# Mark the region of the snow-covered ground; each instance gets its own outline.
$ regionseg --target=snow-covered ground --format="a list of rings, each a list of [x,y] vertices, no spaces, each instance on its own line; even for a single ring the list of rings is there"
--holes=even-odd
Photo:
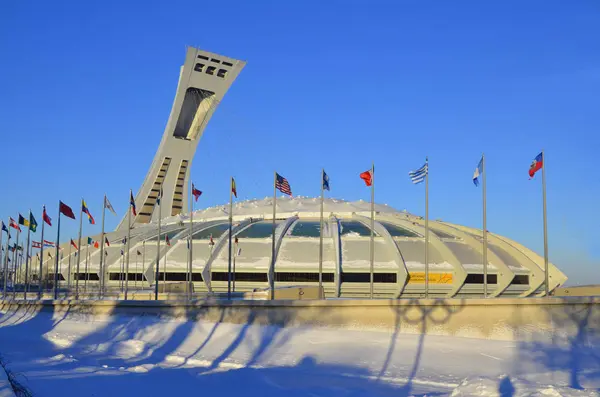
[[[76,314],[66,316],[49,313],[12,312],[0,315],[0,352],[13,372],[23,374],[24,382],[36,396],[76,397],[93,396],[166,396],[193,395],[228,396],[438,396],[442,395],[469,396],[595,396],[600,385],[600,344],[588,337],[540,342],[512,342],[425,335],[412,335],[388,332],[210,323],[152,316],[131,317],[123,315],[107,317],[92,317]]]

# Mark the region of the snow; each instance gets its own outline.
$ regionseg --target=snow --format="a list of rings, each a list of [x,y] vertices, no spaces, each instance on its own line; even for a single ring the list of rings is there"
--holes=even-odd
[[[9,364],[9,369],[22,375],[36,397],[135,396],[201,395],[222,396],[441,396],[594,396],[600,384],[600,343],[591,337],[572,339],[558,337],[518,342],[497,341],[443,336],[404,334],[400,331],[350,330],[246,324],[213,323],[160,316],[93,316],[83,314],[33,313],[20,311],[0,314],[0,353]]]

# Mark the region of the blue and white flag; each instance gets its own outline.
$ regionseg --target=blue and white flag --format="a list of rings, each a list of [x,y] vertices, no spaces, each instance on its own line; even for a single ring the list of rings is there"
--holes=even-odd
[[[428,163],[426,162],[422,167],[414,171],[409,172],[409,176],[413,184],[417,184],[422,183],[425,179],[428,173]]]
[[[330,191],[329,181],[329,177],[328,176],[323,169],[323,177],[322,186],[324,190],[326,190]]]
[[[477,187],[479,184],[479,177],[481,177],[483,173],[483,157],[482,157],[475,171],[474,172],[473,178],[473,182]]]

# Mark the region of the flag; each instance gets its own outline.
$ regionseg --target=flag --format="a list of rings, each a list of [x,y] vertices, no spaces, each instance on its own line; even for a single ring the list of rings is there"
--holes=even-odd
[[[537,171],[543,168],[543,153],[539,153],[535,158],[532,163],[529,169],[529,173],[530,179],[532,179]]]
[[[47,215],[45,206],[43,206],[43,221],[47,223],[50,227],[51,225],[52,227],[51,218]]]
[[[162,198],[163,193],[162,186],[161,187],[159,191],[159,193],[157,197],[157,204],[160,205],[160,202]]]
[[[29,220],[25,219],[21,214],[19,214],[18,221],[19,224],[24,226],[29,227],[30,225],[30,224]]]
[[[426,162],[423,166],[418,169],[414,171],[409,172],[409,176],[413,184],[418,184],[423,182],[428,173],[428,163]]]
[[[52,252],[48,251],[48,256],[51,258],[53,258],[51,253]]]
[[[137,255],[142,255],[142,254],[138,249],[137,251]]]
[[[34,248],[38,248],[38,249],[42,248],[42,243],[40,242],[32,241],[32,243],[31,247]]]
[[[84,200],[82,198],[82,212],[86,214],[88,217],[89,223],[93,225],[94,223],[95,225],[95,221],[93,217],[89,211],[86,204]]]
[[[43,242],[45,247],[55,247],[55,243],[47,240],[44,240]]]
[[[192,195],[194,196],[196,203],[198,200],[198,199],[202,193],[203,192],[195,188],[195,186],[192,182]]]
[[[121,256],[125,255],[124,254],[124,252],[122,248],[120,251]]]
[[[327,174],[326,174],[324,170],[323,171],[323,176],[322,187],[325,191],[326,190],[330,191],[329,178]]]
[[[99,242],[97,241],[95,241],[93,245],[94,247],[95,248],[99,248]]]
[[[360,174],[360,178],[363,179],[367,187],[372,185],[373,177],[373,169],[371,169],[369,170],[364,172]]]
[[[71,247],[72,245],[75,249],[79,249],[78,248],[74,241],[71,239],[70,241]]]
[[[292,195],[291,188],[287,180],[287,179],[276,173],[276,180],[275,185],[276,189],[277,189],[283,193],[291,196]]]
[[[92,245],[94,242],[92,238],[90,237],[87,238],[87,243],[88,245]]]
[[[165,241],[167,246],[171,246],[169,236],[167,235],[165,235]]]
[[[233,195],[237,198],[237,190],[235,180],[232,176],[231,181],[231,191]]]
[[[34,217],[32,213],[30,211],[30,217],[29,222],[30,226],[29,227],[31,231],[35,233],[37,229],[38,224]]]
[[[19,226],[15,220],[13,218],[9,217],[9,226],[13,228],[19,230],[17,231],[21,231],[20,227]]]
[[[214,244],[212,233],[210,236],[209,245],[213,246],[215,243]]]
[[[473,182],[477,187],[479,184],[479,178],[483,173],[483,157],[482,157],[473,175]]]
[[[1,224],[1,229],[2,231],[6,231],[7,233],[9,232],[7,227],[6,226],[2,221]]]
[[[122,240],[122,244],[125,245],[127,242],[127,237],[124,237]]]
[[[104,208],[108,209],[109,211],[113,213],[113,215],[117,216],[117,215],[114,209],[106,196],[104,196]]]
[[[65,204],[61,201],[59,201],[59,212],[68,217],[72,219],[75,219],[75,216],[72,210],[69,206]]]
[[[238,244],[239,240],[238,242],[238,237],[236,236],[234,240],[234,243],[237,244]]]
[[[132,213],[135,216],[137,216],[136,206],[135,204],[135,200],[132,193],[132,190],[130,190],[130,205]]]
[[[105,239],[105,243],[108,248],[110,245],[110,243],[108,239],[107,238],[106,236]]]

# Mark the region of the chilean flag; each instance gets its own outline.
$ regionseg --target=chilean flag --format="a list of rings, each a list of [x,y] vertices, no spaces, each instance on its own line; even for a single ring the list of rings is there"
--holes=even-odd
[[[373,177],[373,169],[371,169],[360,174],[360,178],[365,182],[366,186],[370,186],[372,185]]]
[[[543,153],[541,153],[536,156],[531,165],[529,169],[529,173],[530,179],[534,177],[535,173],[543,167]]]

